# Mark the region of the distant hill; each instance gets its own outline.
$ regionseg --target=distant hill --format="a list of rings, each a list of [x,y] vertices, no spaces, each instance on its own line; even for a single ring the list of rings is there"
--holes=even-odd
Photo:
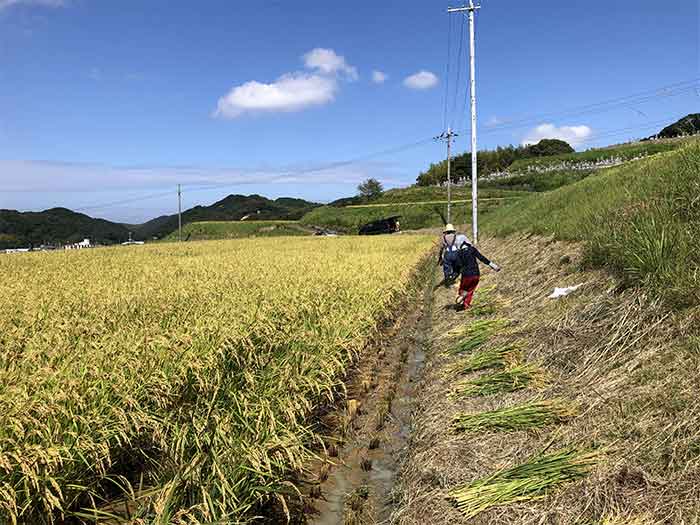
[[[39,212],[20,212],[13,210],[0,210],[0,249],[21,247],[38,246],[44,244],[64,244],[77,242],[89,237],[93,243],[112,244],[127,240],[129,231],[126,226],[101,219],[92,218],[84,214],[75,212],[65,208],[54,208]]]
[[[182,213],[182,225],[194,222],[219,221],[238,221],[246,217],[252,220],[260,221],[273,220],[298,220],[309,211],[321,205],[300,199],[282,197],[275,200],[271,200],[259,195],[231,195],[209,206],[197,206]],[[135,228],[136,236],[143,239],[160,238],[164,237],[176,230],[178,226],[178,217],[175,215],[161,216]]]
[[[176,214],[161,216],[140,225],[128,225],[95,218],[63,208],[54,208],[39,212],[21,212],[13,210],[0,210],[0,249],[36,246],[44,244],[65,244],[77,242],[87,238],[98,244],[113,244],[126,241],[129,237],[129,232],[133,232],[135,239],[147,240],[155,237],[162,238],[177,230],[178,218]],[[193,222],[212,221],[238,221],[245,217],[257,221],[284,220],[298,220],[309,211],[321,205],[300,199],[283,197],[275,200],[271,200],[259,195],[231,195],[209,206],[197,206],[182,213],[183,225]]]
[[[656,136],[656,138],[672,138],[676,137],[700,134],[700,113],[689,114],[676,122],[662,129]]]

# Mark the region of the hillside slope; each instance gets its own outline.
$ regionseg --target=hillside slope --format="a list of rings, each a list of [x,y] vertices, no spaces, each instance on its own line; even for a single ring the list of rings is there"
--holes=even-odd
[[[13,210],[0,210],[0,249],[21,247],[38,246],[43,244],[72,243],[88,238],[94,243],[110,244],[127,241],[129,232],[126,226],[102,219],[98,219],[63,208],[54,208],[39,212],[21,212]]]
[[[487,218],[493,210],[508,205],[506,214],[513,214],[509,221],[516,220],[519,200],[535,193],[544,193],[573,184],[615,166],[646,161],[657,155],[679,150],[693,143],[693,139],[672,139],[619,145],[576,153],[526,159],[512,163],[508,173],[495,176],[484,176],[479,183],[480,216]],[[393,215],[401,215],[401,225],[404,230],[442,226],[447,209],[447,189],[443,186],[421,186],[415,185],[407,188],[390,189],[370,199],[356,197],[337,200],[329,205],[314,209],[302,218],[301,224],[330,228],[348,233],[356,233],[359,226],[370,221]],[[470,213],[471,186],[457,186],[452,188],[453,210],[452,222],[463,224]]]
[[[580,181],[543,194],[535,194],[499,208],[484,216],[483,231],[503,236],[519,232],[553,235],[556,239],[585,241],[585,261],[587,265],[608,267],[623,278],[625,284],[644,284],[678,305],[700,305],[700,254],[696,248],[700,227],[700,143],[693,142],[682,149],[601,171]]]
[[[249,221],[207,221],[187,223],[184,227],[182,232],[183,240],[192,241],[222,239],[235,239],[253,237],[294,236],[312,235],[312,231],[301,227],[297,221]],[[168,235],[165,240],[173,241],[178,239],[178,232],[176,231]]]
[[[390,522],[399,525],[542,525],[627,525],[696,524],[700,515],[700,449],[700,404],[698,400],[700,353],[698,310],[670,311],[645,287],[619,290],[617,279],[602,270],[581,270],[580,245],[535,236],[515,235],[508,238],[483,238],[482,251],[504,267],[498,274],[485,269],[472,311],[451,311],[456,289],[435,287],[430,343],[426,346],[425,373],[418,384],[410,443],[400,472],[399,503]],[[566,298],[548,299],[555,287],[583,284],[581,288]],[[537,471],[535,461],[550,460]]]
[[[259,195],[230,195],[209,206],[197,206],[183,212],[182,217],[183,224],[194,222],[213,221],[240,221],[243,217],[250,216],[250,220],[298,220],[305,214],[320,205],[302,199],[282,198],[271,200]],[[176,230],[178,226],[178,218],[176,214],[156,218],[137,227],[136,232],[140,238],[149,239],[154,237],[161,238]]]

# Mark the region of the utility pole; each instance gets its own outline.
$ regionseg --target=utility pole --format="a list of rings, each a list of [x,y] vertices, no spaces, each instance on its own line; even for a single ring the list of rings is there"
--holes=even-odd
[[[177,188],[178,198],[178,241],[181,242],[182,240],[182,230],[181,207],[181,186],[179,183]]]
[[[477,199],[478,195],[477,180],[477,132],[476,127],[477,123],[476,110],[476,93],[475,70],[475,41],[474,14],[476,10],[480,9],[481,5],[474,5],[474,0],[469,0],[469,5],[458,8],[448,8],[448,13],[459,12],[468,12],[469,25],[470,51],[470,95],[471,117],[471,166],[472,188],[472,232],[474,245],[478,244],[478,228]]]
[[[446,133],[444,132],[436,137],[435,140],[445,140],[447,144],[447,197],[448,201],[447,210],[447,222],[451,223],[451,184],[451,143],[453,138],[459,135],[453,132],[449,126]]]

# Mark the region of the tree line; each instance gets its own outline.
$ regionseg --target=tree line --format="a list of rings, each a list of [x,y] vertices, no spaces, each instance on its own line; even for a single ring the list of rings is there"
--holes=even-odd
[[[557,139],[542,139],[539,143],[526,146],[514,146],[498,147],[494,150],[485,150],[477,152],[477,171],[481,174],[488,174],[505,171],[515,160],[571,153],[575,151],[567,142]],[[443,184],[447,179],[447,160],[436,163],[432,163],[426,171],[420,173],[417,179],[417,186],[429,186]],[[471,152],[466,152],[453,158],[451,168],[451,177],[453,182],[457,182],[471,179]]]

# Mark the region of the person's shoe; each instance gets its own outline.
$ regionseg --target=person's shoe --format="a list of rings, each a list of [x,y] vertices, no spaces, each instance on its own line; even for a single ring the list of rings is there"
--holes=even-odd
[[[455,303],[458,304],[464,305],[464,301],[466,298],[466,293],[460,293],[455,300]]]

